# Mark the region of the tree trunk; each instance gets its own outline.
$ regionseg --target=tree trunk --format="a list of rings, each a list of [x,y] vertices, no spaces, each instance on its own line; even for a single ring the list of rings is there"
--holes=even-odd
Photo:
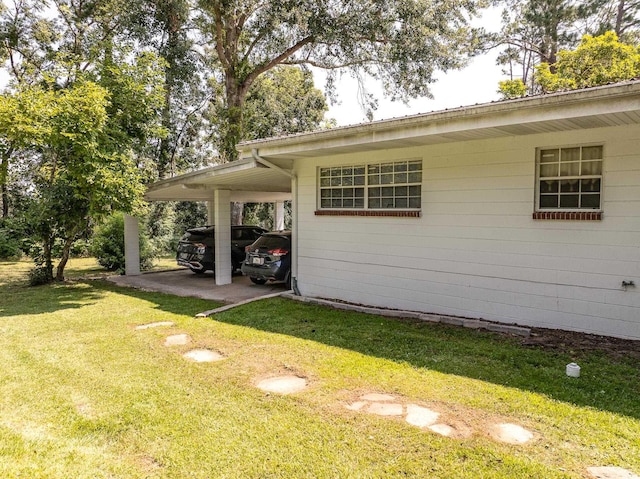
[[[55,279],[60,282],[64,281],[64,270],[70,256],[70,250],[73,243],[73,237],[66,239],[63,247],[62,254],[61,258],[56,269],[56,274]]]
[[[7,183],[8,183],[8,167],[9,159],[14,149],[10,148],[2,152],[2,157],[0,163],[0,182],[1,188],[2,210],[2,218],[7,218],[9,213],[9,199]]]
[[[626,0],[619,0],[618,2],[616,18],[615,23],[615,32],[619,37],[623,34],[622,24],[625,12],[625,6]]]

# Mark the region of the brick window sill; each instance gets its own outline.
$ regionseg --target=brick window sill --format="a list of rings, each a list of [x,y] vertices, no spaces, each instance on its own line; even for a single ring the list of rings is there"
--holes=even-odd
[[[533,212],[533,220],[568,220],[591,221],[598,221],[602,220],[602,212],[596,211],[582,211],[578,212],[558,211],[542,211],[538,212]]]
[[[379,211],[375,210],[315,210],[315,216],[353,216],[376,217],[398,217],[419,218],[421,215],[421,211],[415,210],[383,210]]]

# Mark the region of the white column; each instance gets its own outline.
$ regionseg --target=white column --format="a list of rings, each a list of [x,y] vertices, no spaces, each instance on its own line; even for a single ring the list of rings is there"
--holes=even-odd
[[[139,228],[138,219],[132,216],[125,214],[124,217],[124,238],[125,260],[125,275],[131,276],[134,275],[140,275],[140,260],[139,237]]]
[[[214,190],[214,197],[215,251],[215,277],[216,285],[230,284],[232,280],[231,270],[232,266],[231,261],[231,192],[228,190]]]
[[[285,226],[285,208],[284,201],[278,201],[275,203],[274,214],[274,230],[284,230]]]

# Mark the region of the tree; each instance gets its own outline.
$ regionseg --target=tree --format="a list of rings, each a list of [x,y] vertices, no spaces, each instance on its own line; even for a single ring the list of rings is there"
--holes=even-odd
[[[573,89],[590,87],[634,78],[640,75],[640,47],[635,47],[621,43],[614,32],[608,32],[596,38],[586,34],[577,49],[573,51],[559,51],[554,73],[549,64],[543,63],[537,68],[536,79],[544,92],[551,92],[566,89]]]
[[[236,144],[245,137],[243,115],[246,100],[251,87],[260,76],[278,65],[310,65],[332,71],[347,69],[358,74],[365,73],[381,81],[387,93],[395,99],[430,95],[429,86],[433,81],[434,71],[458,68],[477,47],[477,32],[468,27],[468,17],[475,14],[480,3],[475,0],[442,0],[435,2],[423,0],[361,0],[341,1],[295,0],[263,1],[249,0],[230,2],[218,0],[200,0],[198,4],[200,12],[199,26],[209,45],[213,59],[222,72],[218,78],[225,101],[219,115],[222,121],[218,151],[223,160],[229,161],[237,158]]]

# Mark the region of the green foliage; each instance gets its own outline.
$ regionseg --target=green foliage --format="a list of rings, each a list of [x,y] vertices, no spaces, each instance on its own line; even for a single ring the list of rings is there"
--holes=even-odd
[[[28,276],[28,282],[29,286],[41,286],[50,283],[53,279],[52,270],[44,266],[36,266],[29,271]]]
[[[503,99],[509,99],[518,98],[526,95],[527,91],[527,87],[521,79],[514,80],[507,80],[499,82],[499,92],[502,96]]]
[[[536,70],[536,79],[543,91],[550,92],[567,89],[585,88],[634,78],[640,75],[640,48],[621,43],[614,32],[608,32],[603,35],[596,37],[585,35],[577,49],[573,51],[559,51],[557,62],[553,65],[555,72],[553,72],[549,64],[541,64]]]
[[[99,264],[108,270],[124,274],[125,268],[124,216],[122,213],[116,213],[110,217],[102,224],[97,227],[93,237],[90,249],[91,254],[96,257]],[[151,269],[154,256],[154,252],[150,241],[145,233],[141,231],[140,238],[140,266],[142,270],[147,270]]]
[[[24,233],[12,219],[0,219],[0,259],[19,259],[22,255],[22,246],[23,248],[22,238]]]

